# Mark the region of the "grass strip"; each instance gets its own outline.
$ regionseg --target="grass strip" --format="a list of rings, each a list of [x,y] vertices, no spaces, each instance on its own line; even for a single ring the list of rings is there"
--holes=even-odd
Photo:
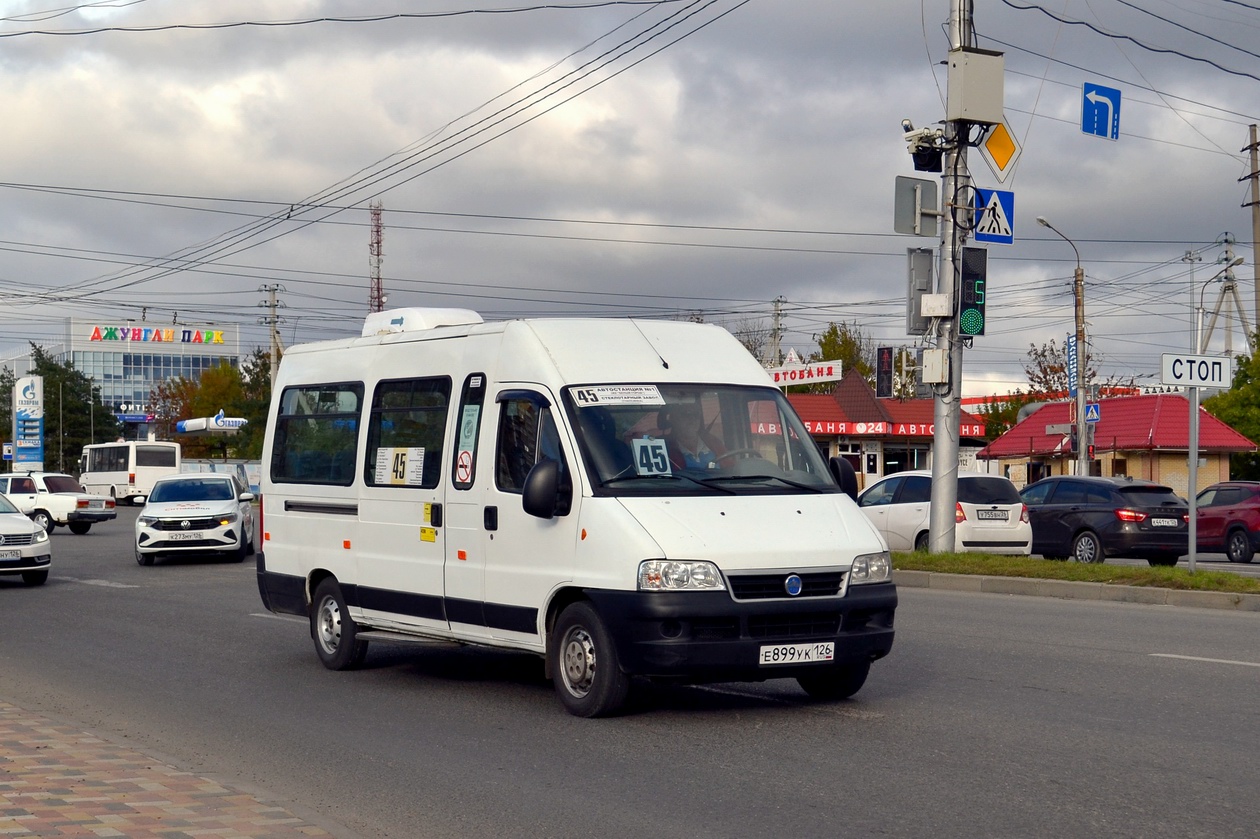
[[[969,553],[960,553],[894,552],[893,558],[894,569],[958,574],[1034,578],[1188,590],[1260,594],[1260,580],[1227,572],[1198,570],[1192,574],[1187,567],[1134,567],[1047,560],[1036,558]]]

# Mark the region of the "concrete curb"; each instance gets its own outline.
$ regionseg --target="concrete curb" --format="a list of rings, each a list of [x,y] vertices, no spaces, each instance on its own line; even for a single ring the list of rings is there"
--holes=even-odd
[[[1237,611],[1260,612],[1260,595],[1207,591],[1189,591],[1113,584],[996,576],[951,574],[921,571],[893,570],[893,580],[896,585],[908,588],[927,588],[943,590],[1050,597],[1079,600],[1099,600],[1145,604],[1233,610]]]

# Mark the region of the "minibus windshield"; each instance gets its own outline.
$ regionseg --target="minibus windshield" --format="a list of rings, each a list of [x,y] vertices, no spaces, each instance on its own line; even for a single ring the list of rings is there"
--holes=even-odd
[[[781,392],[773,388],[700,383],[677,384],[610,383],[567,387],[563,399],[579,442],[582,460],[598,495],[818,493],[839,491],[820,451]]]

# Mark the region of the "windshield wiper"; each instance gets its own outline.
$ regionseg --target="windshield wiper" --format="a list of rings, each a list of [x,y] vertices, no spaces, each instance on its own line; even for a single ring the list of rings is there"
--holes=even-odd
[[[751,475],[723,476],[707,478],[700,482],[706,485],[717,482],[758,481],[774,480],[799,489],[816,493],[824,492],[826,488],[806,484],[780,476],[761,474],[753,474]]]
[[[686,480],[701,486],[729,494],[736,494],[733,490],[723,487],[710,484],[708,479],[702,480],[685,475],[675,473],[671,474],[657,474],[641,475],[636,473],[622,476],[614,476],[601,482],[601,486],[606,487],[613,483],[619,483],[624,481],[647,480],[651,481],[668,480]]]

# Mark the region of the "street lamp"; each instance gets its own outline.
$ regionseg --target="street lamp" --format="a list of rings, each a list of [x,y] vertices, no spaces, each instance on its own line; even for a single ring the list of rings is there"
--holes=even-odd
[[[1074,289],[1077,367],[1076,382],[1077,473],[1081,475],[1089,474],[1088,448],[1085,417],[1086,409],[1085,376],[1086,371],[1085,348],[1084,291],[1084,272],[1081,264],[1079,251],[1073,241],[1056,228],[1045,218],[1038,216],[1036,220],[1041,225],[1049,229],[1067,242],[1072,248],[1076,257],[1076,266],[1074,274]]]

